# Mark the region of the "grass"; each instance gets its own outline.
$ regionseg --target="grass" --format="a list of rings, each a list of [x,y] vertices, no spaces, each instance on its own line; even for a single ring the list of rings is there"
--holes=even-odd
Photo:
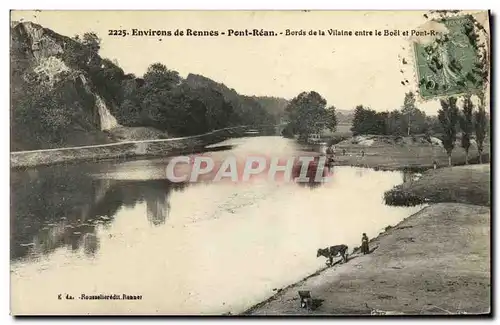
[[[166,133],[151,127],[118,127],[108,131],[111,137],[117,139],[118,141],[137,140],[165,139],[170,138]]]
[[[491,202],[490,191],[490,164],[483,164],[479,165],[474,165],[450,167],[426,171],[420,179],[404,183],[386,192],[384,196],[387,204],[392,205],[409,206],[424,203],[429,203],[450,202],[490,206]]]
[[[368,167],[391,170],[392,169],[427,169],[433,167],[433,161],[437,162],[438,167],[448,166],[448,157],[445,150],[441,147],[428,144],[396,144],[376,143],[371,146],[365,146],[357,144],[349,144],[341,143],[336,145],[335,165],[347,165]],[[452,153],[452,165],[461,165],[465,164],[465,152],[463,148],[457,146]],[[469,150],[469,163],[477,163],[479,159],[479,154],[475,146]],[[483,152],[483,162],[489,162],[489,156],[490,148],[489,144],[485,144]],[[346,154],[342,155],[342,150],[346,150]],[[361,155],[364,150],[364,156]]]

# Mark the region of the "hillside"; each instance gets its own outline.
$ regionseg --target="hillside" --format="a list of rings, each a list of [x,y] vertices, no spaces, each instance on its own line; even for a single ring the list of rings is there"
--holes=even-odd
[[[354,116],[354,110],[341,110],[337,109],[336,111],[336,115],[338,124],[352,124],[352,123]]]
[[[56,146],[67,144],[77,145],[95,142],[108,142],[112,140],[103,130],[117,126],[117,122],[108,114],[111,102],[107,103],[98,91],[86,71],[79,69],[71,63],[66,54],[69,47],[73,46],[78,51],[85,51],[78,47],[78,43],[41,26],[30,22],[19,23],[13,22],[11,26],[11,106],[12,150],[32,149]]]
[[[193,89],[206,88],[214,89],[223,95],[225,100],[231,103],[233,107],[242,112],[244,119],[251,121],[255,119],[260,119],[264,116],[270,114],[275,117],[280,117],[280,110],[282,113],[288,102],[284,99],[268,97],[261,97],[240,95],[236,90],[225,85],[203,76],[195,74],[189,74],[184,82]]]
[[[229,126],[271,124],[280,108],[270,105],[262,105],[254,98],[238,94],[235,90],[199,75],[190,75],[184,81],[177,71],[168,68],[165,64],[152,62],[145,74],[140,77],[127,73],[110,59],[102,58],[99,54],[101,40],[95,33],[89,32],[70,38],[31,22],[11,22],[11,150],[16,151],[107,143],[132,139],[144,139],[152,136],[161,138],[194,135]]]
[[[266,111],[270,113],[278,119],[285,116],[285,110],[289,102],[289,101],[283,98],[276,97],[262,96],[253,96],[252,98],[260,104]]]

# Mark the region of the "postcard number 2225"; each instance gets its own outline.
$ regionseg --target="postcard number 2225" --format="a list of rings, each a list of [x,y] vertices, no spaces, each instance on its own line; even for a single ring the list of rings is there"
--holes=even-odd
[[[111,36],[123,36],[123,37],[128,35],[127,30],[124,29],[120,30],[115,30],[111,29],[109,30],[108,31],[108,35]]]

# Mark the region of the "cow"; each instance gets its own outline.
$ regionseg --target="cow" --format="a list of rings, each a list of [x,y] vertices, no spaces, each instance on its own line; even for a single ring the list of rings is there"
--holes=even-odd
[[[342,245],[337,245],[328,247],[323,249],[318,249],[317,253],[317,257],[323,256],[327,258],[328,258],[328,264],[331,266],[333,263],[333,258],[338,255],[340,254],[345,264],[345,262],[347,262],[348,257],[347,253],[348,249],[348,246],[344,244],[340,244]]]

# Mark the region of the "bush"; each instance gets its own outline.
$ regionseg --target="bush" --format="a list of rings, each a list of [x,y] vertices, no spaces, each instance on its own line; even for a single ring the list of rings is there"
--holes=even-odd
[[[427,199],[425,198],[400,189],[400,187],[397,187],[384,193],[385,204],[395,206],[414,206],[423,204],[427,202]]]

